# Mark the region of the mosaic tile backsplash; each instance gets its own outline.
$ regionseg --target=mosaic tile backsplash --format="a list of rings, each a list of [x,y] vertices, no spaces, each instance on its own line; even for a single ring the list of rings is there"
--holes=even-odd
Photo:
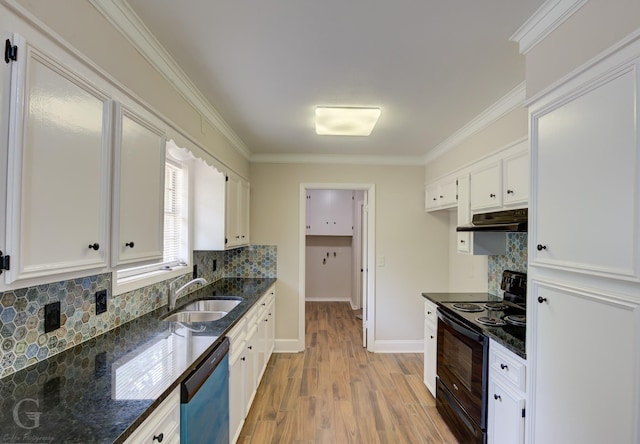
[[[8,291],[0,294],[0,378],[4,377],[108,331],[167,304],[167,281],[147,286],[130,292],[115,296],[111,294],[112,282],[111,272],[82,278]],[[193,257],[199,276],[211,283],[224,277],[276,277],[276,246],[251,246],[223,252],[195,251]],[[44,333],[44,305],[60,300],[61,318],[61,328],[49,333]],[[99,315],[95,314],[95,291],[108,290],[108,311]],[[179,277],[184,283],[192,277],[189,273]],[[215,259],[216,271],[212,267]]]
[[[493,295],[502,296],[502,292],[500,288],[503,270],[509,270],[527,273],[527,251],[528,233],[507,233],[507,251],[505,255],[488,256],[488,292]]]

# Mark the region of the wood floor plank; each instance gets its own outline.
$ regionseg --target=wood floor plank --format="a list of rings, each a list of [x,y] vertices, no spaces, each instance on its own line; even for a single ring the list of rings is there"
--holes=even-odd
[[[369,353],[362,345],[362,321],[356,318],[348,302],[307,302],[305,308],[305,352],[295,354],[274,354],[270,360],[238,440],[241,444],[258,443],[314,444],[323,443],[361,443],[365,444],[392,443],[456,444],[457,442],[435,408],[435,400],[423,384],[423,355],[418,353],[392,354]]]

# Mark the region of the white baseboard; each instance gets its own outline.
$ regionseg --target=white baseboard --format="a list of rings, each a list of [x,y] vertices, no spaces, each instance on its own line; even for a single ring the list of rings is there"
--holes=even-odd
[[[424,353],[424,340],[420,339],[421,340],[376,340],[374,343],[374,353]]]
[[[350,302],[350,298],[346,298],[326,297],[319,297],[317,298],[305,298],[306,303],[307,302]]]
[[[300,341],[296,339],[275,339],[274,353],[296,353],[303,352],[305,348],[304,341]]]

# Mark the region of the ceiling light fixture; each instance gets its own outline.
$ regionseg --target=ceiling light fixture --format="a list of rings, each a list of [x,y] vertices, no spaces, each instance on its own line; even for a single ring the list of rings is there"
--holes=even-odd
[[[361,136],[369,136],[376,124],[381,113],[380,108],[362,107],[333,107],[317,106],[315,112],[316,134],[322,135]]]

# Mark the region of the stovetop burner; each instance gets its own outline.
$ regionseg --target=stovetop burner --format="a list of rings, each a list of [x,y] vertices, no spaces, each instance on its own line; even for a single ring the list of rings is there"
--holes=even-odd
[[[508,315],[504,317],[504,320],[509,323],[518,326],[522,326],[522,327],[526,326],[526,315]]]
[[[482,307],[476,304],[470,303],[455,303],[451,305],[455,309],[459,311],[466,312],[480,312],[484,311]]]
[[[495,327],[500,327],[506,325],[507,323],[502,319],[490,317],[480,317],[476,318],[476,320],[479,324]]]
[[[501,302],[488,302],[484,304],[484,306],[487,310],[496,311],[504,311],[507,307],[508,309],[508,305]]]

